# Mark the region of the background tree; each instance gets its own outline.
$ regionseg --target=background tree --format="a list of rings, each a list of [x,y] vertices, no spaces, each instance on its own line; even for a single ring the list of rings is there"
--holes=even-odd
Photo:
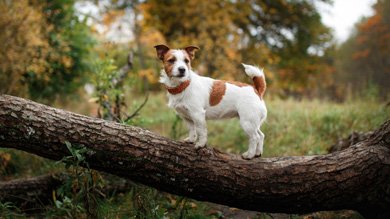
[[[332,73],[332,69],[327,50],[331,43],[332,38],[329,28],[324,25],[321,21],[321,17],[316,7],[314,1],[288,1],[282,0],[272,1],[255,0],[251,1],[238,1],[235,24],[244,31],[244,38],[249,39],[247,45],[242,48],[243,60],[261,64],[272,64],[275,70],[275,75],[276,87],[280,88],[281,95],[292,94],[303,94],[304,91],[312,91],[318,84],[313,82],[322,77],[329,78],[328,74]],[[266,46],[276,58],[273,58],[274,62],[269,62],[259,63],[259,56],[253,56],[262,44]],[[323,0],[318,2],[330,3],[330,1]]]
[[[216,0],[206,1],[181,1],[177,0],[169,1],[155,0],[145,1],[143,6],[145,18],[145,25],[150,26],[162,33],[170,47],[183,47],[187,45],[196,45],[200,47],[199,55],[195,62],[199,64],[198,69],[201,74],[217,77],[233,78],[233,74],[241,74],[238,69],[241,59],[238,51],[239,45],[237,29],[235,28],[232,15],[235,11],[233,2]]]
[[[1,29],[0,38],[3,43],[0,47],[1,51],[0,59],[1,85],[0,92],[5,93],[23,95],[29,95],[34,99],[52,99],[59,95],[65,95],[72,94],[79,87],[84,84],[86,76],[88,72],[88,56],[94,41],[90,34],[90,29],[84,21],[80,21],[76,15],[73,6],[74,0],[60,1],[62,0],[30,1],[25,0],[17,1],[4,1],[0,1],[1,10],[0,23]]]
[[[390,20],[390,16],[388,12],[390,9],[390,0],[378,0],[378,2],[373,6],[374,14],[358,23],[355,32],[347,41],[342,44],[338,50],[338,58],[337,66],[338,72],[337,76],[343,84],[340,84],[340,89],[344,90],[345,86],[355,93],[360,94],[367,93],[367,90],[374,92],[384,99],[387,97],[390,90],[390,61],[389,57],[390,47],[390,28],[389,24]],[[376,86],[379,90],[375,91]]]
[[[241,72],[240,63],[244,61],[269,67],[273,73],[268,75],[271,81],[276,78],[279,87],[282,91],[302,93],[306,89],[312,89],[313,85],[308,87],[311,78],[332,73],[332,69],[325,55],[332,38],[328,28],[322,24],[320,15],[315,6],[313,1],[287,1],[283,0],[273,1],[190,1],[169,1],[151,0],[144,3],[144,11],[146,24],[155,28],[162,33],[168,43],[175,47],[181,47],[187,44],[195,44],[201,47],[198,68],[200,72],[209,76],[241,79],[245,78]]]
[[[79,87],[85,83],[87,74],[90,70],[88,61],[90,52],[94,44],[94,40],[91,36],[90,29],[85,22],[81,20],[76,16],[74,8],[74,0],[46,0],[43,4],[42,12],[44,15],[47,24],[53,27],[48,33],[48,42],[51,49],[50,53],[45,58],[50,64],[46,70],[47,74],[43,76],[38,74],[34,71],[28,71],[26,75],[26,80],[29,86],[29,92],[33,99],[52,98],[59,94],[64,95],[71,94],[76,91]]]
[[[22,95],[26,92],[26,88],[23,83],[24,74],[28,71],[34,71],[36,75],[45,75],[45,66],[50,65],[45,58],[49,53],[48,32],[52,27],[46,23],[45,17],[42,13],[42,6],[37,4],[35,5],[30,4],[28,0],[12,1],[0,0],[0,42],[2,42],[0,45],[0,93],[5,93],[17,95]]]

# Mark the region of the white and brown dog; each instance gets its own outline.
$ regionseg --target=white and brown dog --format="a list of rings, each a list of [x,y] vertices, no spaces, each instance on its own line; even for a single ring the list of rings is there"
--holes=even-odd
[[[168,92],[169,101],[168,106],[175,109],[178,114],[186,123],[189,129],[189,137],[184,140],[190,142],[196,142],[195,147],[197,148],[204,147],[207,142],[207,134],[206,119],[217,119],[238,117],[241,125],[243,129],[249,138],[249,149],[241,156],[246,159],[251,159],[262,154],[263,150],[264,135],[260,130],[261,125],[265,121],[267,114],[267,110],[263,98],[266,87],[265,77],[263,71],[257,67],[243,64],[246,74],[252,78],[254,83],[253,86],[243,83],[218,80],[196,74],[191,68],[191,61],[194,57],[195,51],[200,48],[193,46],[189,46],[183,49],[171,49],[165,45],[158,45],[154,47],[156,48],[158,59],[162,60],[164,67],[161,71],[160,83],[164,84]]]

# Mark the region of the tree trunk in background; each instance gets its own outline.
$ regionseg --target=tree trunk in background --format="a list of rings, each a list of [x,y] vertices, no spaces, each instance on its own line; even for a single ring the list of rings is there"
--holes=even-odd
[[[72,179],[72,175],[68,175],[68,173],[58,173],[54,174],[48,174],[40,176],[21,179],[12,180],[4,182],[0,182],[0,203],[10,202],[27,212],[37,212],[42,210],[42,206],[53,202],[53,191],[55,191],[67,181]],[[117,179],[104,186],[101,190],[102,194],[109,195],[113,193],[121,193],[129,191],[134,187],[134,183],[129,180],[122,179],[118,177],[114,177],[121,180]],[[104,180],[108,180],[107,176]]]
[[[77,146],[84,145],[87,149],[86,160],[91,168],[120,176],[170,193],[189,197],[202,201],[208,201],[248,210],[302,214],[316,211],[350,209],[358,211],[367,217],[390,217],[390,121],[386,122],[366,140],[344,150],[325,155],[293,157],[261,158],[249,161],[241,159],[238,155],[226,154],[215,149],[205,148],[196,151],[193,145],[168,139],[141,128],[123,125],[56,109],[20,98],[4,95],[0,95],[0,146],[18,149],[57,161],[65,156],[69,156],[69,151],[63,142],[67,141]]]
[[[52,200],[53,200],[52,196],[53,188],[54,190],[63,184],[65,178],[60,174],[49,174],[41,176],[25,179],[21,179],[4,182],[0,182],[0,202],[3,203],[7,202],[11,202],[17,206],[21,209],[26,209],[26,212],[35,212],[42,208],[42,205],[46,205]]]

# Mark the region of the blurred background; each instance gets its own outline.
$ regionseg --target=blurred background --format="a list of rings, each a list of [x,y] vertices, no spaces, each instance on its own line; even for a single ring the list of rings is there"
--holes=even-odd
[[[165,90],[158,82],[161,66],[152,46],[165,43],[173,48],[195,45],[201,47],[192,65],[199,74],[216,78],[241,81],[251,83],[244,73],[240,63],[254,64],[264,67],[268,87],[265,98],[270,113],[263,130],[266,136],[264,157],[323,154],[328,152],[333,143],[355,131],[364,132],[374,129],[390,117],[390,0],[220,0],[101,0],[0,0],[0,94],[14,95],[82,114],[146,128],[170,138],[181,139],[188,133],[183,123],[166,104]],[[271,215],[263,213],[246,212],[170,195],[126,181],[127,189],[101,196],[99,192],[119,178],[74,166],[70,167],[25,153],[7,149],[0,149],[0,180],[8,180],[64,171],[70,176],[60,188],[55,188],[48,204],[34,200],[26,200],[24,204],[0,201],[0,217],[44,216],[48,217],[153,218],[197,218],[248,217],[252,218],[291,217],[337,218],[360,217],[355,213],[349,211],[313,214],[309,216],[287,215]],[[247,146],[247,139],[236,120],[209,122],[209,144],[229,153],[243,153]]]

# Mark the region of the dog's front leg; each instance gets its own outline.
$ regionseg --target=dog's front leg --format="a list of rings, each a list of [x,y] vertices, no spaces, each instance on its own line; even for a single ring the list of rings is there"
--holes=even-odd
[[[191,120],[187,118],[182,117],[185,122],[189,130],[189,136],[183,140],[187,142],[194,143],[197,139],[196,128],[194,122]]]
[[[200,148],[205,146],[207,142],[207,127],[205,114],[205,110],[203,110],[192,114],[192,121],[194,122],[196,133],[198,137],[198,140],[195,145],[195,148]]]

